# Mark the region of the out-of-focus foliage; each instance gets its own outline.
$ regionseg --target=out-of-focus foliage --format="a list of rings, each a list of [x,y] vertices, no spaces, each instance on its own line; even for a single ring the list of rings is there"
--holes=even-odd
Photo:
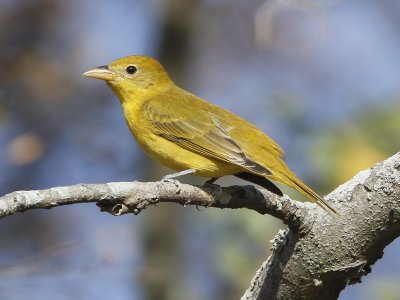
[[[398,138],[400,131],[400,107],[397,102],[395,105],[369,107],[359,112],[353,119],[343,123],[328,130],[321,136],[316,139],[316,144],[312,152],[312,157],[314,157],[317,166],[326,186],[327,191],[348,180],[360,171],[371,167],[376,163],[381,161],[399,151],[400,147],[400,139]]]
[[[396,300],[399,298],[400,292],[400,287],[399,287],[397,278],[393,278],[389,276],[383,276],[380,278],[371,284],[373,285],[367,287],[366,289],[370,292],[370,299],[389,300]]]

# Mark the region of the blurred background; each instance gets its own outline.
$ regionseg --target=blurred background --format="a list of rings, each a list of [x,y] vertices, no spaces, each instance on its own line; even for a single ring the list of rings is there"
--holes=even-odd
[[[154,56],[163,63],[176,83],[206,99],[239,114],[255,124],[278,142],[287,153],[287,161],[297,175],[324,195],[357,173],[390,156],[400,150],[400,2],[396,0],[377,1],[247,0],[146,0],[84,1],[40,0],[32,1],[0,0],[0,191],[2,195],[17,190],[39,189],[79,183],[98,183],[114,181],[157,180],[170,171],[150,161],[137,146],[126,127],[118,101],[104,83],[81,77],[84,71],[126,55],[139,54]],[[172,204],[149,208],[138,216],[114,217],[99,211],[93,203],[42,211],[30,211],[0,220],[0,299],[237,299],[243,294],[256,270],[269,255],[270,241],[283,224],[270,216],[262,216],[250,211],[184,208]],[[385,250],[385,254],[361,284],[349,287],[341,294],[340,299],[398,299],[400,292],[400,243],[397,239]],[[218,182],[225,185],[245,183],[228,177]],[[201,183],[205,180],[186,176],[184,182]],[[291,197],[300,198],[294,191],[284,189]]]

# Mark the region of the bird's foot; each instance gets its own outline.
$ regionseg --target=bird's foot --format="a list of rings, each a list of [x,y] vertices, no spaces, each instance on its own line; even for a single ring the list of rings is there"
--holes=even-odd
[[[195,172],[195,170],[191,169],[187,169],[189,170],[186,170],[179,172],[165,175],[161,180],[162,182],[166,182],[173,183],[176,187],[176,189],[175,194],[179,194],[181,190],[181,183],[177,180],[173,178],[176,178],[185,175],[190,174],[194,174]]]
[[[175,179],[167,178],[163,177],[161,180],[161,182],[165,183],[169,183],[173,184],[176,188],[175,192],[173,193],[178,194],[179,194],[181,190],[181,185],[180,181],[179,181]]]
[[[219,179],[219,177],[214,177],[212,178],[211,178],[204,183],[204,186],[211,185],[213,185],[215,181]]]
[[[208,191],[206,192],[211,193],[212,197],[218,201],[222,194],[222,187],[219,185],[213,183],[220,177],[213,177],[205,182],[203,185],[203,187],[207,188]],[[205,206],[205,207],[209,207],[213,205],[214,201],[213,201],[206,205]]]

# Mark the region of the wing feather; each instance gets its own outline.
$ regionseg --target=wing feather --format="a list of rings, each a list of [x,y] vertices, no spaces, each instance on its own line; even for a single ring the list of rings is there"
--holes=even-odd
[[[189,116],[170,111],[166,110],[157,109],[156,105],[152,105],[152,101],[147,101],[145,110],[158,135],[190,151],[212,158],[238,165],[260,175],[266,176],[272,174],[268,169],[255,162],[250,158],[245,153],[229,134],[229,130],[224,129],[218,120],[218,117],[214,116],[210,113],[201,111],[193,111]]]

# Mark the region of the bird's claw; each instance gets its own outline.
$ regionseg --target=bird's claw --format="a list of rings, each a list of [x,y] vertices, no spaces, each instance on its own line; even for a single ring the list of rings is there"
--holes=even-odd
[[[175,194],[179,194],[181,190],[181,183],[179,181],[168,177],[168,175],[164,176],[161,180],[161,182],[166,183],[170,183],[174,184],[176,188],[175,193]]]

